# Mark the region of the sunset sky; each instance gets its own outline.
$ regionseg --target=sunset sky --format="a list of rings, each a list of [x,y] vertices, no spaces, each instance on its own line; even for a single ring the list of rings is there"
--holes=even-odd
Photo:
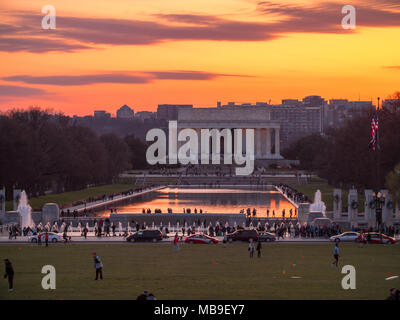
[[[0,5],[0,110],[38,106],[77,115],[92,114],[95,109],[107,110],[113,114],[123,103],[133,107],[135,112],[144,110],[155,111],[159,103],[183,103],[198,106],[215,106],[217,101],[255,102],[262,101],[277,103],[286,98],[302,98],[307,95],[320,95],[327,99],[338,98],[369,100],[387,96],[400,89],[400,4],[398,0],[310,1],[294,0],[276,1],[230,0],[55,0],[47,1],[25,0],[1,0]],[[341,25],[343,5],[353,5],[357,11],[357,30],[344,30]],[[56,30],[42,30],[42,6],[50,4],[56,8]]]

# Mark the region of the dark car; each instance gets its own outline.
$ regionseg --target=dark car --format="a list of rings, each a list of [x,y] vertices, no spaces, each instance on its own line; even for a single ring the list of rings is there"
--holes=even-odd
[[[274,234],[269,232],[259,232],[258,235],[258,240],[262,242],[271,242],[276,240],[276,238]]]
[[[240,229],[242,230],[238,230],[230,234],[225,235],[223,242],[243,241],[249,242],[251,238],[253,241],[257,241],[258,239],[258,233],[256,230],[252,229]]]
[[[163,237],[161,231],[159,230],[140,230],[128,236],[127,239],[128,242],[150,241],[154,242],[161,241]]]

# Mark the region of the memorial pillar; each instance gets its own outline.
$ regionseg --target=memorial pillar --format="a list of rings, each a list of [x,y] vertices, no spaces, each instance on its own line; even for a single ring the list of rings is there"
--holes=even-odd
[[[270,158],[271,156],[271,137],[270,130],[271,130],[270,128],[266,128],[266,152],[265,156],[266,158]]]
[[[256,158],[260,158],[261,156],[261,130],[260,128],[256,128],[256,137],[255,152]]]
[[[276,156],[280,156],[280,131],[279,133],[280,128],[275,128],[275,154]]]

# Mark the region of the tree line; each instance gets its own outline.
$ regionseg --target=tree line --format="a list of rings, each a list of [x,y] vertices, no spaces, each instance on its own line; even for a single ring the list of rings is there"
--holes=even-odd
[[[37,108],[32,108],[26,111],[18,110],[12,110],[0,115],[0,187],[5,185],[7,192],[6,199],[12,199],[12,188],[24,189],[31,196],[43,195],[48,189],[57,192],[77,190],[92,185],[111,183],[114,177],[125,170],[146,167],[145,159],[146,145],[132,135],[122,138],[112,133],[97,136],[91,129],[84,126],[74,124],[70,118],[60,113],[55,113]]]
[[[349,188],[353,186],[361,190],[366,189],[376,189],[390,186],[389,179],[393,179],[393,171],[396,165],[400,163],[400,105],[381,109],[379,113],[379,143],[376,151],[372,151],[368,146],[371,139],[371,121],[375,111],[367,111],[353,118],[347,119],[342,127],[328,129],[324,135],[315,134],[301,138],[292,144],[283,154],[287,158],[300,160],[300,165],[302,169],[314,171],[321,177],[327,179],[329,184],[343,188]]]

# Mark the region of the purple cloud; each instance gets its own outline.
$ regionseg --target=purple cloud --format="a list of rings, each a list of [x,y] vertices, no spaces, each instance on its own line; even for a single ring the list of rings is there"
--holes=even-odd
[[[16,86],[10,85],[0,85],[0,96],[8,96],[19,97],[38,95],[48,93],[44,90],[35,88]]]
[[[20,82],[28,84],[65,86],[86,85],[101,83],[137,84],[147,83],[156,79],[159,80],[210,80],[215,78],[224,76],[235,77],[250,77],[245,75],[235,75],[196,71],[140,71],[133,75],[132,72],[126,73],[95,74],[91,75],[73,75],[41,76],[19,75],[4,77],[1,80],[13,82]]]
[[[25,51],[29,51],[35,53],[39,53],[55,51],[70,52],[85,49],[90,49],[90,47],[80,44],[71,44],[61,41],[48,39],[38,38],[25,38],[0,38],[0,51],[10,52]]]
[[[132,84],[138,84],[145,83],[149,82],[149,78],[141,76],[133,76],[125,74],[98,74],[96,75],[84,75],[70,76],[66,75],[48,76],[36,76],[22,75],[6,77],[2,78],[3,80],[8,81],[17,82],[21,82],[29,84],[39,84],[64,86],[85,85],[99,83],[109,83]]]
[[[65,51],[69,52],[106,45],[149,45],[166,41],[269,41],[283,36],[287,33],[351,33],[351,31],[342,29],[341,22],[343,15],[341,11],[343,4],[331,2],[324,2],[312,5],[285,4],[269,1],[262,1],[257,4],[257,12],[265,17],[265,22],[243,21],[232,20],[211,15],[181,14],[160,14],[154,15],[158,20],[150,21],[62,16],[57,16],[57,30],[42,30],[40,25],[41,15],[24,12],[9,13],[15,20],[13,24],[0,24],[0,51],[6,51],[10,52],[23,50],[32,52]],[[400,7],[397,0],[372,0],[358,1],[354,3],[357,10],[357,27],[400,27]]]
[[[250,77],[252,76],[245,75],[223,74],[207,72],[197,71],[154,71],[145,73],[153,75],[157,79],[180,80],[210,80],[219,77]]]

